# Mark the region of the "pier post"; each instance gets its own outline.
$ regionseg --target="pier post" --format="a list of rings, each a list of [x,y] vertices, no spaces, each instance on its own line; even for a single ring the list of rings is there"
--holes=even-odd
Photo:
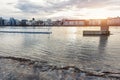
[[[105,19],[101,20],[101,27],[100,25],[101,29],[101,34],[104,35],[109,35],[110,33],[109,29],[109,25],[107,25],[107,21],[108,20]]]

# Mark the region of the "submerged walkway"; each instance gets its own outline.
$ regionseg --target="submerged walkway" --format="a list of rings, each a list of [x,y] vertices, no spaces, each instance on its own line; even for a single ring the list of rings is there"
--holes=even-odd
[[[26,31],[0,31],[0,33],[21,33],[34,34],[51,34],[53,32],[38,32]]]

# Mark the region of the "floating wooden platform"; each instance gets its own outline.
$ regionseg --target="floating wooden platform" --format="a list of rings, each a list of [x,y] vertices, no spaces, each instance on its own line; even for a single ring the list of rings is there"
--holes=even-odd
[[[83,31],[83,35],[92,35],[90,36],[99,35],[110,35],[110,31]]]

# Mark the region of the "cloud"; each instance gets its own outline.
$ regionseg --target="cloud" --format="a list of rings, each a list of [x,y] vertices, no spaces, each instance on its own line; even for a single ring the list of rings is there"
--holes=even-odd
[[[7,5],[11,5],[15,4],[10,2],[8,3],[7,4]]]
[[[27,1],[29,0],[18,0],[17,4],[14,6],[23,12],[31,13],[35,13],[38,12],[38,8],[40,8],[40,6],[33,4],[34,3]]]
[[[22,12],[29,13],[34,13],[47,12],[52,12],[59,11],[60,9],[60,11],[64,9],[69,8],[69,6],[73,6],[71,5],[70,5],[69,1],[61,1],[51,0],[53,1],[45,0],[45,1],[44,5],[34,3],[30,1],[26,0],[21,0],[23,1],[19,0],[18,1],[18,2],[15,7],[22,11]]]
[[[57,17],[61,14],[62,17],[62,15],[67,16],[69,16],[65,14],[68,14],[66,13],[70,14],[69,13],[70,10],[74,15],[72,16],[76,15],[80,16],[81,15],[88,15],[90,12],[87,11],[91,11],[87,9],[106,9],[110,10],[111,8],[111,11],[114,7],[115,10],[119,9],[120,5],[119,7],[120,3],[120,0],[115,0],[117,1],[113,0],[17,0],[16,6],[14,3],[14,6],[18,12],[24,15],[25,13],[27,17],[28,16],[29,16],[33,15],[46,17],[47,16]],[[82,12],[84,8],[85,9],[87,10],[84,12]],[[8,3],[8,5],[13,5],[12,3]],[[58,13],[59,15],[57,15]],[[118,7],[115,7],[116,6]]]
[[[74,6],[75,7],[79,9],[86,8],[95,8],[108,6],[108,4],[112,4],[114,2],[111,0],[105,0],[107,1],[103,0],[58,0],[60,1],[54,0],[44,0],[45,3],[43,4],[45,5],[37,4],[29,0],[18,0],[18,2],[16,6],[16,8],[17,8],[26,13],[32,13],[47,12],[56,12],[57,11],[69,9]]]
[[[107,7],[108,10],[113,11],[120,10],[120,6],[114,6],[110,7]]]

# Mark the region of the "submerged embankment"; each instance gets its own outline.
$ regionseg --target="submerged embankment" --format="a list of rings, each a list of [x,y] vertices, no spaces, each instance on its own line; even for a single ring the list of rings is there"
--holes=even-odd
[[[0,79],[3,80],[111,80],[109,79],[114,80],[120,80],[120,72],[118,71],[115,72],[111,71],[95,71],[79,68],[75,66],[61,66],[51,65],[45,61],[36,61],[28,59],[22,58],[12,57],[8,57],[0,56]]]

